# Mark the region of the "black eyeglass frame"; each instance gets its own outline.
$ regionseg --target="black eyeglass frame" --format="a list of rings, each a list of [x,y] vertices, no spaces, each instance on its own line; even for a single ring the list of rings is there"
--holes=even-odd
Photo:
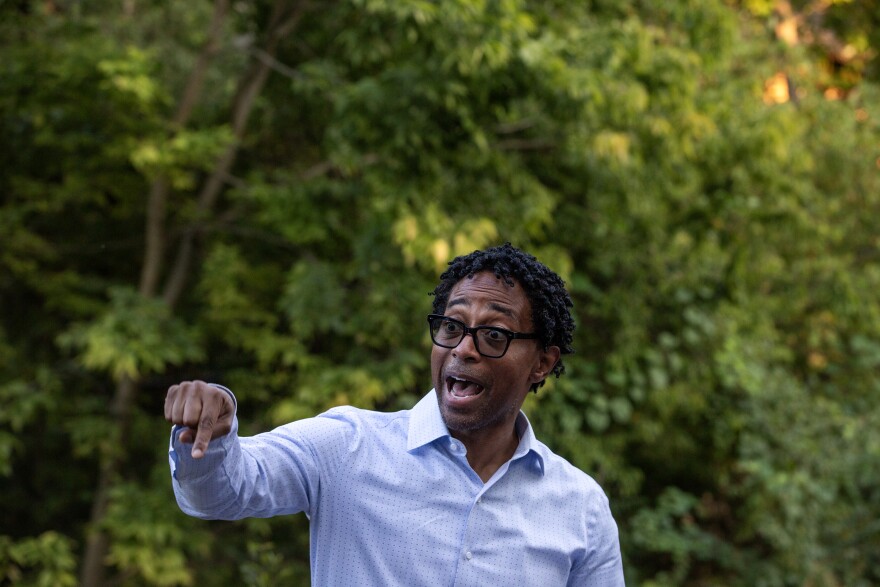
[[[427,318],[431,339],[434,344],[442,348],[456,348],[464,339],[470,333],[474,342],[474,346],[478,353],[483,356],[489,358],[500,358],[504,356],[509,349],[511,342],[515,339],[536,339],[540,336],[536,333],[525,333],[512,331],[499,327],[484,325],[478,325],[471,328],[459,320],[442,315],[436,314],[429,314]],[[497,332],[505,336],[507,342],[501,353],[496,355],[484,353],[480,348],[479,343],[479,337],[476,335],[481,331],[490,331]],[[462,332],[461,336],[455,344],[451,345],[438,342],[435,337],[434,320],[451,322],[461,326]]]

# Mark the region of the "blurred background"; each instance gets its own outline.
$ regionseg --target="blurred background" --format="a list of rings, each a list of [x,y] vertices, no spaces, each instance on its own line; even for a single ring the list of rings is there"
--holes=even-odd
[[[576,356],[524,407],[541,439],[603,484],[619,526],[629,586],[880,586],[880,58],[880,4],[872,0],[166,0],[0,0],[0,584],[60,586],[308,585],[308,525],[303,515],[232,523],[194,521],[178,511],[170,487],[163,402],[169,384],[197,378],[226,384],[237,393],[242,434],[253,434],[343,403],[388,411],[411,407],[430,387],[427,315],[436,279],[452,256],[508,241],[533,253],[565,278],[576,303]]]

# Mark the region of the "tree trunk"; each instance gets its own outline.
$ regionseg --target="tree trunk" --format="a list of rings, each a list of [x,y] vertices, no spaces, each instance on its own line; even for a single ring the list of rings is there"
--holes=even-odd
[[[114,437],[107,444],[110,448],[101,453],[97,485],[91,510],[79,583],[84,587],[100,587],[105,585],[105,561],[109,546],[108,536],[101,526],[108,509],[110,492],[120,473],[127,437],[129,433],[131,412],[137,393],[137,382],[128,377],[122,377],[117,384],[110,413],[115,425],[113,432]],[[143,265],[140,279],[139,290],[142,295],[150,297],[156,295],[163,262],[165,247],[165,230],[167,199],[170,187],[167,178],[159,177],[152,183],[148,197],[145,233],[146,239]],[[176,113],[172,122],[172,134],[185,127],[200,96],[211,61],[219,49],[224,24],[230,0],[216,0],[208,38],[189,77]]]
[[[124,442],[130,426],[131,411],[136,391],[136,383],[130,378],[124,375],[118,383],[111,410],[111,416],[116,424],[114,431],[114,437],[108,444],[109,448],[101,454],[98,484],[93,501],[90,520],[86,537],[86,546],[82,568],[80,584],[85,587],[96,587],[105,585],[104,572],[104,564],[109,544],[108,537],[100,526],[106,515],[109,504],[109,495],[119,473]]]
[[[196,224],[185,231],[163,292],[163,299],[172,308],[181,297],[189,275],[200,226],[213,210],[234,162],[256,99],[265,85],[280,41],[292,31],[309,6],[305,1],[290,7],[288,0],[276,0],[268,26],[265,45],[239,82],[231,113],[234,142],[218,160],[214,169],[204,184],[198,198],[198,218]],[[105,585],[105,560],[109,546],[108,536],[99,528],[107,513],[110,489],[119,475],[124,456],[124,440],[129,430],[129,415],[137,394],[137,381],[126,378],[119,382],[114,399],[113,415],[116,420],[115,435],[119,441],[111,452],[102,456],[98,484],[92,509],[81,576],[81,587],[99,587]],[[159,178],[151,187],[147,211],[145,255],[139,290],[143,296],[156,296],[162,268],[166,241],[165,217],[169,185],[165,178]],[[209,38],[189,79],[173,123],[173,131],[185,127],[198,100],[210,60],[217,51],[229,0],[216,0]]]
[[[195,242],[201,230],[200,223],[209,216],[215,205],[237,156],[244,133],[256,99],[262,90],[270,74],[279,43],[299,22],[308,6],[305,2],[298,3],[289,12],[286,0],[278,0],[274,6],[267,31],[265,47],[255,52],[259,58],[252,61],[251,66],[239,82],[231,113],[234,141],[218,160],[211,174],[205,182],[199,195],[197,222],[184,232],[172,270],[163,294],[166,303],[172,308],[180,298],[191,271],[192,260],[195,250]]]

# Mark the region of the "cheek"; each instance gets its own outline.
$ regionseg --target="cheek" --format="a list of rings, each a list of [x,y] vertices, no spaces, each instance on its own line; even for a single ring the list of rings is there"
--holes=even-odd
[[[534,352],[527,351],[515,353],[510,357],[510,361],[507,365],[507,370],[511,377],[517,380],[530,380],[534,371],[537,369],[538,359]]]
[[[431,366],[431,372],[433,377],[439,376],[438,375],[443,362],[443,359],[446,353],[446,350],[436,346],[437,345],[432,345],[432,349],[430,358]]]

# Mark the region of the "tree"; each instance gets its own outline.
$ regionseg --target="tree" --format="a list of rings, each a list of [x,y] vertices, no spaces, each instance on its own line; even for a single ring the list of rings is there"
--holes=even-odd
[[[184,518],[173,506],[164,454],[167,430],[158,418],[167,386],[186,377],[226,382],[239,396],[242,433],[251,433],[343,403],[382,409],[409,407],[426,389],[429,341],[423,330],[435,278],[450,256],[508,240],[537,254],[567,279],[577,304],[577,352],[563,377],[547,386],[525,406],[541,438],[601,481],[621,527],[629,583],[649,585],[867,585],[877,581],[880,428],[876,373],[880,363],[878,281],[877,89],[866,42],[864,67],[837,101],[826,96],[831,80],[809,44],[778,43],[779,14],[754,2],[738,7],[713,0],[667,3],[468,1],[225,2],[21,3],[2,7],[5,59],[2,92],[0,297],[5,311],[0,326],[0,467],[5,526],[0,539],[0,575],[13,584],[76,584],[75,564],[82,584],[216,585],[308,581],[307,524],[301,517],[213,525]],[[821,24],[842,38],[860,35],[862,4],[825,6]],[[788,101],[768,100],[767,83],[783,71]]]

